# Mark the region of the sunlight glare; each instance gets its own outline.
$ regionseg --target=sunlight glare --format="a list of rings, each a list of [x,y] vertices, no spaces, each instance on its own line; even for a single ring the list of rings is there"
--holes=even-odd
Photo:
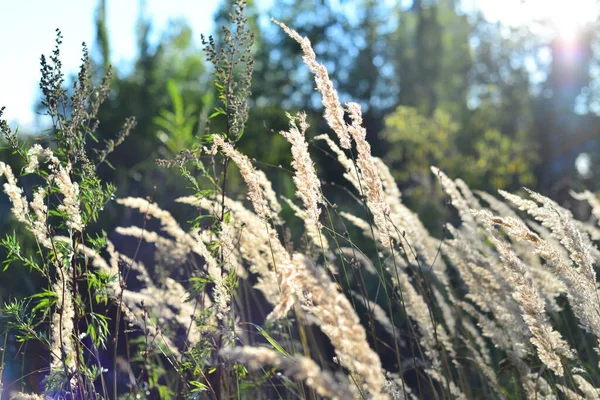
[[[560,1],[548,1],[544,2],[540,1],[539,10],[545,10],[546,18],[555,30],[558,37],[567,42],[572,42],[576,41],[583,26],[594,18],[596,7],[593,0],[582,0],[576,3],[572,2]]]
[[[594,20],[598,14],[599,6],[597,0],[578,0],[574,1],[556,0],[506,0],[502,1],[490,0],[479,1],[480,8],[487,9],[487,15],[511,26],[526,26],[536,22],[541,23],[550,30],[551,35],[566,42],[576,41],[583,27]]]

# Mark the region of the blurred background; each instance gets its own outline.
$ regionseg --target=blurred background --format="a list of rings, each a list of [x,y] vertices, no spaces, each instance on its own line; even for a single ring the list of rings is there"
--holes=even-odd
[[[289,145],[277,132],[289,126],[284,112],[307,111],[310,123],[309,138],[329,130],[322,118],[322,107],[311,76],[301,59],[301,49],[269,20],[274,17],[311,39],[319,60],[327,67],[343,102],[354,101],[361,103],[372,151],[391,167],[407,203],[436,235],[449,216],[428,166],[436,165],[453,178],[461,178],[473,188],[493,192],[499,189],[514,191],[526,186],[569,206],[569,190],[600,190],[600,152],[600,2],[593,0],[353,0],[250,0],[247,14],[255,39],[253,53],[255,58],[249,122],[239,148],[262,167],[280,193],[293,198],[292,177],[278,166],[289,167]],[[232,0],[166,1],[62,0],[58,1],[26,0],[0,3],[0,106],[6,106],[5,116],[24,141],[42,140],[49,125],[39,104],[39,55],[52,52],[56,28],[61,28],[64,38],[60,56],[66,73],[74,78],[81,60],[81,41],[90,47],[95,78],[99,81],[110,65],[114,66],[111,95],[100,111],[99,140],[115,138],[127,116],[136,116],[138,123],[129,138],[119,147],[99,173],[101,177],[118,185],[118,196],[148,196],[177,215],[174,198],[192,193],[178,171],[157,167],[156,158],[170,158],[196,144],[196,136],[207,128],[208,118],[216,105],[211,65],[206,62],[199,34],[213,34],[219,43],[219,27],[227,24]],[[3,273],[0,285],[0,301],[36,292],[38,281],[27,271],[12,268]],[[324,182],[340,181],[339,172],[318,143],[312,150]],[[115,206],[107,210],[97,230],[139,223]],[[21,230],[11,219],[9,200],[2,194],[0,198],[0,234]],[[0,144],[0,160],[20,165],[4,144]],[[334,202],[345,194],[331,186],[326,193]],[[231,193],[244,193],[233,181]]]
[[[436,165],[452,177],[464,179],[472,188],[490,191],[528,187],[568,204],[570,189],[599,190],[600,156],[599,140],[600,86],[600,3],[594,0],[560,1],[526,0],[385,0],[274,0],[248,3],[247,16],[255,38],[253,51],[255,60],[248,126],[240,150],[257,160],[279,191],[292,198],[291,178],[278,167],[289,165],[288,145],[276,132],[287,127],[286,111],[306,110],[311,123],[310,136],[329,131],[322,118],[322,108],[308,69],[302,64],[300,48],[269,20],[273,16],[310,38],[320,60],[327,66],[343,101],[358,101],[363,107],[368,135],[375,155],[383,158],[392,169],[407,202],[429,226],[439,230],[445,211],[439,204],[442,196],[432,179],[428,166]],[[119,196],[151,196],[168,210],[176,196],[189,193],[178,172],[156,167],[156,158],[170,158],[197,142],[196,136],[207,128],[208,116],[215,106],[212,70],[203,53],[200,34],[213,34],[219,42],[219,27],[227,24],[232,1],[145,0],[122,2],[102,0],[48,2],[31,0],[19,2],[3,2],[0,6],[0,102],[11,127],[18,130],[23,140],[42,140],[49,124],[39,103],[39,56],[53,51],[56,27],[61,29],[64,37],[61,53],[65,73],[73,79],[80,63],[82,40],[90,47],[94,74],[98,82],[111,64],[114,68],[110,97],[100,112],[99,140],[116,137],[126,116],[136,116],[138,125],[109,161],[115,168],[103,167],[101,177],[117,184]],[[321,168],[332,160],[315,145],[313,150],[324,181],[337,181],[339,173],[335,168]],[[13,230],[7,197],[0,195],[0,231]],[[115,210],[108,210],[101,227],[107,229],[127,217]],[[18,163],[5,146],[1,146],[0,159]]]
[[[434,165],[480,189],[530,187],[558,198],[574,186],[583,185],[595,191],[594,174],[598,168],[597,127],[599,76],[598,2],[593,0],[561,1],[523,0],[387,0],[380,0],[249,1],[248,14],[256,39],[254,48],[255,66],[250,124],[244,150],[251,156],[277,166],[287,160],[279,148],[284,142],[271,132],[285,127],[284,111],[305,110],[314,117],[321,115],[320,101],[306,67],[301,64],[300,49],[269,21],[270,17],[281,20],[311,39],[320,59],[326,64],[343,100],[361,102],[374,152],[391,164],[408,198],[428,189],[428,165]],[[101,115],[101,136],[115,136],[125,116],[136,115],[140,124],[111,162],[117,169],[106,178],[117,178],[121,192],[148,193],[143,181],[148,168],[154,168],[154,157],[166,157],[192,145],[197,130],[205,128],[203,116],[213,107],[211,68],[204,60],[199,34],[211,34],[226,22],[231,1],[148,0],[121,2],[105,0],[43,2],[43,1],[4,2],[0,7],[0,45],[4,53],[0,65],[0,104],[7,107],[4,117],[24,135],[37,136],[49,125],[38,105],[39,55],[52,51],[55,27],[63,31],[62,59],[66,73],[75,74],[80,62],[82,40],[89,45],[98,78],[109,65],[114,66],[113,92]],[[313,134],[326,130],[319,118],[314,118]]]

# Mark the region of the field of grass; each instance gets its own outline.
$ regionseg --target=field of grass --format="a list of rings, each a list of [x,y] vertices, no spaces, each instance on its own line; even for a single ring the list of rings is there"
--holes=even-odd
[[[119,138],[94,149],[95,114],[108,93],[107,83],[92,88],[85,62],[73,93],[66,92],[57,53],[42,64],[44,103],[54,125],[51,144],[24,145],[4,121],[1,132],[26,166],[20,170],[0,160],[0,174],[13,218],[24,230],[2,237],[6,268],[21,268],[39,276],[45,285],[34,297],[15,298],[3,305],[2,372],[11,362],[6,356],[10,347],[37,346],[46,363],[35,370],[44,376],[41,388],[26,384],[26,372],[13,383],[2,378],[3,397],[19,399],[198,398],[217,399],[491,399],[600,399],[600,295],[595,271],[600,259],[600,202],[592,192],[572,193],[575,200],[587,203],[593,217],[581,222],[558,203],[533,191],[488,193],[476,191],[431,166],[458,222],[444,224],[442,235],[430,233],[404,202],[388,167],[371,153],[358,103],[341,104],[325,67],[319,61],[309,41],[284,24],[273,21],[302,47],[304,63],[313,74],[330,133],[311,132],[304,113],[289,114],[289,129],[280,133],[289,143],[293,161],[280,172],[292,174],[296,198],[281,198],[258,165],[238,150],[248,115],[248,99],[252,71],[251,38],[246,29],[241,3],[232,16],[235,29],[225,32],[221,49],[211,38],[205,42],[208,59],[215,67],[215,82],[221,105],[210,118],[224,118],[226,131],[205,133],[194,147],[161,164],[178,169],[194,189],[176,202],[190,210],[187,224],[148,198],[115,198],[115,188],[98,178],[96,171],[135,124],[128,119]],[[324,153],[343,170],[345,199],[332,204],[313,160],[316,151]],[[139,214],[138,226],[115,226],[113,232],[89,234],[108,204]],[[130,240],[138,244],[132,254],[121,252],[119,240]],[[26,176],[36,182],[33,193],[25,193],[19,180]],[[232,182],[245,182],[244,196],[232,188]],[[35,242],[32,252],[25,252],[24,239]],[[299,221],[304,225],[300,232],[288,228]]]

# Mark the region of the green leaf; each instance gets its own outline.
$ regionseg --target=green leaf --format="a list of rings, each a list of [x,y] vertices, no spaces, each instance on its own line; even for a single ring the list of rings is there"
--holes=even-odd
[[[45,313],[48,310],[55,304],[57,297],[56,293],[45,288],[42,292],[34,294],[29,297],[31,299],[40,299],[34,308],[33,306],[32,313],[36,313],[39,309],[40,310]]]
[[[220,112],[216,111],[214,112],[207,117],[210,119],[212,119],[221,114]]]
[[[156,387],[159,393],[159,396],[161,400],[167,400],[173,398],[173,394],[169,387],[164,385],[157,385],[157,387]]]
[[[285,356],[289,358],[293,358],[277,341],[270,336],[268,332],[261,327],[255,324],[251,323],[248,323],[251,325],[257,328],[257,329],[266,340],[280,353]]]
[[[188,382],[195,388],[193,390],[192,388],[192,393],[199,392],[207,391],[208,390],[208,386],[198,381],[192,381]]]
[[[192,284],[193,292],[189,294],[191,295],[186,299],[186,302],[192,301],[195,296],[201,293],[203,293],[205,288],[207,284],[211,282],[211,280],[206,278],[198,277],[193,277],[189,279]]]

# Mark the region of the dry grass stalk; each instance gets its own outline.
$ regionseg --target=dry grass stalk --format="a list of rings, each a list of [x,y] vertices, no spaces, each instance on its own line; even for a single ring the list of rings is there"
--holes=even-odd
[[[366,131],[362,125],[362,113],[360,107],[357,103],[348,103],[347,110],[352,122],[349,126],[344,122],[344,109],[341,104],[332,83],[324,66],[316,61],[316,56],[308,39],[300,36],[297,32],[280,22],[273,19],[272,21],[278,25],[292,38],[300,44],[304,53],[303,60],[315,76],[317,88],[322,95],[325,112],[325,118],[338,137],[342,148],[351,149],[351,139],[355,142],[358,155],[357,162],[360,172],[360,181],[366,186],[360,190],[365,194],[367,206],[373,215],[374,222],[379,231],[379,237],[384,247],[388,247],[391,245],[387,220],[389,212],[389,207],[385,200],[381,180],[376,168],[372,159],[370,146],[366,139]]]
[[[571,191],[570,193],[572,197],[578,200],[582,201],[586,201],[590,205],[592,214],[596,220],[597,225],[600,221],[600,202],[594,193],[586,190],[584,192],[578,193]]]
[[[320,182],[308,150],[308,145],[305,139],[306,130],[309,126],[306,121],[306,113],[299,113],[294,117],[287,113],[290,123],[289,131],[281,131],[280,134],[288,140],[292,145],[291,151],[293,159],[292,166],[295,171],[293,179],[296,186],[296,195],[303,202],[304,208],[298,217],[303,218],[306,227],[307,235],[315,245],[324,251],[328,251],[328,246],[327,241],[321,231],[321,224],[319,220],[321,212],[319,205],[324,203],[322,198]]]
[[[361,389],[375,398],[386,398],[382,391],[385,380],[378,355],[371,349],[367,341],[366,332],[351,304],[332,281],[324,270],[310,265],[310,261],[300,254],[294,254],[290,263],[278,266],[282,278],[281,285],[283,294],[282,304],[276,308],[270,316],[271,319],[276,319],[284,316],[294,302],[298,301],[303,309],[316,317],[316,322],[333,344],[339,363],[348,370]]]
[[[3,185],[5,194],[9,197],[12,205],[11,211],[14,217],[29,228],[31,225],[29,219],[29,209],[26,198],[23,194],[22,188],[18,186],[17,181],[14,175],[11,167],[3,162],[0,162],[0,177],[4,175],[8,182]]]
[[[382,388],[385,380],[381,371],[381,364],[378,356],[371,350],[366,338],[366,333],[350,303],[324,271],[307,265],[308,260],[298,253],[291,257],[281,243],[276,232],[263,221],[262,228],[251,233],[259,237],[263,231],[268,242],[269,255],[274,261],[273,267],[278,280],[278,286],[281,291],[279,301],[269,318],[276,319],[284,316],[298,299],[304,309],[315,316],[318,324],[334,345],[341,365],[348,369],[361,388],[376,398],[382,396]],[[180,201],[201,204],[202,200],[180,199]],[[239,209],[232,209],[233,217],[242,214]],[[260,272],[265,276],[273,276],[264,270]]]
[[[344,109],[341,105],[339,98],[325,66],[317,62],[315,53],[308,38],[300,36],[297,32],[279,21],[272,19],[271,21],[278,25],[293,39],[300,44],[304,54],[303,61],[309,68],[314,75],[317,89],[322,94],[322,102],[325,109],[325,118],[329,125],[339,138],[342,148],[346,149],[350,149],[351,145],[351,140],[347,126],[344,120]]]
[[[493,223],[501,224],[508,234],[519,240],[527,241],[533,245],[537,253],[546,261],[566,287],[571,307],[585,330],[594,334],[600,340],[600,310],[597,285],[590,255],[580,233],[576,230],[567,214],[549,201],[539,197],[544,204],[541,208],[535,202],[523,199],[517,196],[502,192],[501,194],[521,209],[525,210],[552,230],[554,236],[558,238],[569,252],[570,259],[561,258],[561,252],[515,220],[499,220]]]
[[[77,355],[75,351],[74,336],[74,324],[73,291],[67,270],[62,268],[57,273],[56,280],[52,286],[52,290],[57,295],[56,304],[56,309],[52,316],[51,326],[50,324],[51,333],[50,337],[52,346],[50,350],[51,356],[50,369],[52,373],[61,371],[68,377],[76,371],[76,365]],[[72,378],[70,382],[72,388],[75,388],[75,382]]]
[[[582,376],[578,374],[574,374],[573,377],[576,383],[579,390],[583,393],[586,400],[595,400],[600,399],[600,389],[595,387],[587,380]]]
[[[550,324],[546,315],[545,303],[529,274],[526,267],[511,249],[509,245],[494,235],[494,244],[498,250],[507,272],[509,281],[514,285],[515,289],[513,296],[518,303],[523,313],[523,317],[532,334],[531,342],[536,347],[538,356],[542,362],[559,376],[563,376],[564,372],[561,357],[573,358],[574,354],[570,347],[563,338]],[[488,212],[481,212],[477,215],[487,222],[488,229],[493,230],[492,223],[500,226],[511,225],[507,222],[504,222],[501,218],[493,216]],[[529,233],[523,230],[522,235],[528,237]]]
[[[135,325],[150,337],[157,337],[174,356],[181,357],[181,351],[188,345],[198,342],[201,338],[201,332],[193,321],[200,310],[211,306],[211,301],[205,294],[199,307],[190,302],[186,302],[187,291],[180,283],[171,278],[166,278],[162,287],[156,287],[143,264],[117,252],[112,243],[108,241],[108,250],[111,262],[107,263],[96,251],[82,244],[78,245],[78,250],[86,259],[90,261],[92,266],[112,277],[117,277],[117,279],[111,279],[107,285],[108,298],[122,310],[129,323]],[[125,265],[138,274],[138,279],[143,285],[137,292],[122,287],[123,279],[119,270],[119,265]],[[174,344],[169,337],[162,334],[160,326],[164,327],[169,326],[189,331],[183,345]],[[155,317],[159,324],[150,322],[143,324],[145,310],[149,311],[150,316]],[[205,330],[215,325],[215,321],[208,320]],[[69,241],[64,237],[55,237],[54,240],[61,241]]]
[[[341,376],[334,376],[330,372],[321,370],[317,364],[311,359],[297,355],[291,359],[275,351],[262,347],[255,347],[243,346],[245,347],[228,348],[221,350],[220,354],[225,358],[246,364],[250,370],[256,370],[268,365],[272,365],[283,370],[285,374],[294,379],[302,380],[319,395],[328,398],[341,400],[355,398],[356,394],[349,389],[352,387],[345,377]]]
[[[345,171],[343,177],[351,183],[353,187],[360,191],[361,185],[359,181],[360,178],[355,163],[351,159],[347,157],[343,150],[339,148],[327,134],[320,134],[322,135],[315,136],[313,140],[322,140],[326,142],[331,150],[335,153],[338,162],[344,167]]]
[[[381,243],[383,247],[387,247],[391,246],[389,228],[387,219],[390,212],[379,173],[372,158],[370,146],[366,139],[366,131],[362,124],[362,114],[360,106],[356,103],[348,103],[348,109],[352,124],[347,128],[356,145],[357,155],[357,163],[360,173],[360,181],[364,183],[364,188],[367,206],[373,215],[374,222],[379,231]]]
[[[237,165],[242,176],[248,188],[248,198],[251,202],[256,213],[263,219],[272,219],[269,203],[266,198],[265,192],[264,188],[271,186],[265,182],[266,178],[264,173],[259,175],[249,159],[234,148],[232,144],[226,141],[223,137],[216,135],[214,137],[212,154],[216,154],[218,148]]]
[[[273,305],[279,304],[281,297],[280,290],[278,284],[278,277],[276,272],[278,260],[285,259],[287,255],[280,252],[273,254],[279,247],[271,246],[272,238],[270,234],[271,230],[263,219],[253,212],[244,207],[243,204],[225,197],[225,205],[231,214],[232,223],[238,224],[239,228],[236,234],[236,242],[235,251],[241,258],[249,271],[257,276],[258,282],[254,287],[262,292],[267,300]],[[178,198],[177,202],[194,206],[212,213],[220,213],[221,205],[206,198],[198,198],[194,196]]]

